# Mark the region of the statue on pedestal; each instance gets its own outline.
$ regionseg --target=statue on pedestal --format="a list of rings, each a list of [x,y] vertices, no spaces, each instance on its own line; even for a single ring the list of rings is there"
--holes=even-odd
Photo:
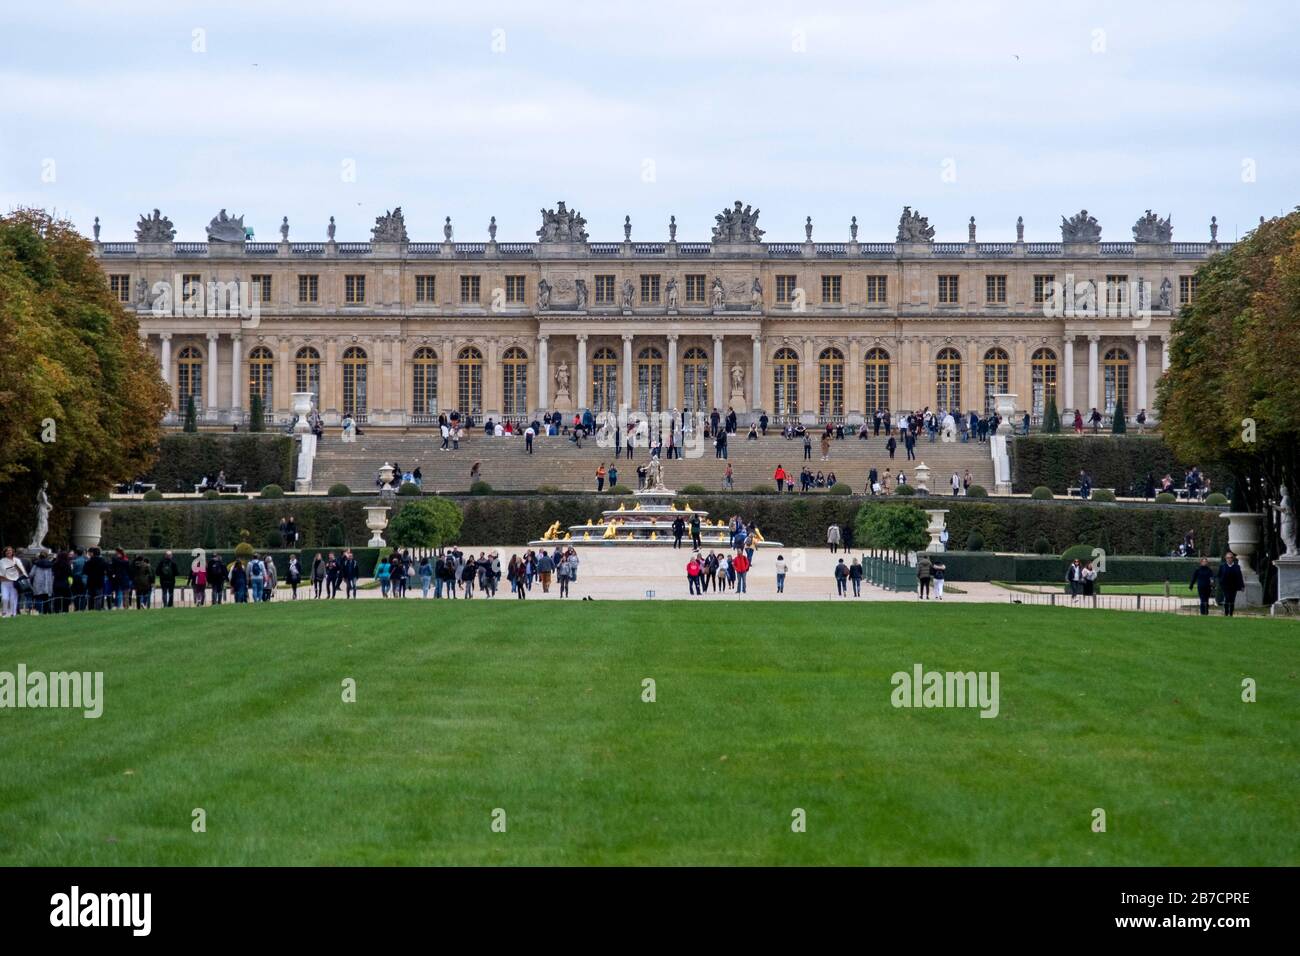
[[[52,508],[47,494],[48,482],[43,480],[36,496],[37,514],[37,520],[29,550],[38,553],[43,547],[43,543],[49,529],[49,515]]]
[[[1297,554],[1297,541],[1295,508],[1290,498],[1288,490],[1285,485],[1280,488],[1280,501],[1272,507],[1279,515],[1281,524],[1280,529],[1280,534],[1285,550],[1285,554],[1294,558]]]
[[[744,385],[744,368],[739,362],[735,362],[731,367],[730,372],[733,395],[743,395]]]
[[[647,465],[646,480],[646,487],[650,490],[664,490],[663,468],[662,463],[658,456],[651,456]]]
[[[566,362],[562,360],[557,367],[555,374],[555,379],[557,398],[569,398],[570,376],[569,369]]]

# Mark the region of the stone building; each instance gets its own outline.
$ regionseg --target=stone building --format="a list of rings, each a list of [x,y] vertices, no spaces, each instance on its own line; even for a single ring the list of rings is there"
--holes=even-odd
[[[1156,379],[1167,365],[1170,318],[1196,294],[1195,270],[1220,248],[1213,223],[1210,242],[1173,242],[1170,223],[1148,211],[1133,227],[1134,241],[1102,242],[1100,225],[1085,212],[1061,220],[1061,242],[1024,242],[1021,222],[1014,242],[977,242],[972,218],[967,242],[939,243],[925,218],[905,208],[894,242],[858,242],[855,219],[847,242],[813,242],[810,220],[802,242],[767,242],[756,211],[737,203],[719,214],[711,241],[678,242],[674,220],[665,241],[633,241],[627,220],[622,241],[590,242],[581,215],[562,204],[543,213],[536,243],[497,243],[494,217],[487,242],[454,242],[449,218],[441,242],[409,242],[400,208],[379,217],[370,242],[335,242],[332,217],[325,242],[290,242],[287,219],[278,242],[251,242],[240,218],[214,216],[205,243],[175,242],[171,223],[157,211],[141,218],[134,242],[94,242],[113,292],[138,311],[141,328],[173,392],[175,421],[191,395],[204,423],[243,421],[256,393],[276,422],[291,416],[291,393],[312,391],[327,423],[337,423],[346,411],[369,425],[421,426],[454,409],[481,418],[525,418],[544,410],[735,408],[744,421],[762,409],[775,421],[857,421],[877,408],[990,410],[996,393],[1012,392],[1036,420],[1052,394],[1060,409],[1151,409]]]

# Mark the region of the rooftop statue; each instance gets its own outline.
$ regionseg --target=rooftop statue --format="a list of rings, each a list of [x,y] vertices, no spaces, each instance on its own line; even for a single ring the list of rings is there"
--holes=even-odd
[[[578,211],[567,209],[564,201],[559,201],[556,208],[551,210],[542,209],[542,226],[536,233],[540,242],[586,242],[589,236],[585,229],[586,221]]]
[[[246,235],[243,216],[235,217],[229,216],[224,208],[209,222],[206,231],[209,241],[240,243],[245,241]]]
[[[1135,241],[1139,243],[1167,243],[1171,241],[1172,234],[1171,217],[1167,217],[1162,220],[1148,208],[1144,215],[1137,220],[1132,230]]]
[[[403,243],[409,242],[401,207],[399,206],[376,217],[376,223],[372,230],[372,241],[378,242]]]
[[[716,225],[713,229],[713,242],[756,243],[761,241],[764,231],[757,226],[760,211],[748,205],[742,206],[741,201],[736,200],[732,209],[725,209],[715,216]]]
[[[151,216],[142,213],[136,227],[136,241],[141,242],[173,242],[176,232],[170,219],[162,215],[156,207]]]
[[[1061,225],[1062,237],[1062,242],[1100,242],[1101,228],[1095,217],[1090,216],[1085,208],[1078,214],[1068,219],[1063,216]]]
[[[935,229],[929,225],[928,218],[912,211],[910,206],[905,206],[900,217],[896,241],[906,243],[928,243],[933,242]]]

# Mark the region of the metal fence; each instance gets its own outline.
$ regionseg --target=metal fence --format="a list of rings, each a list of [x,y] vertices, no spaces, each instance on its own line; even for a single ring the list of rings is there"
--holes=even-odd
[[[1199,609],[1198,601],[1181,598],[1150,595],[1112,595],[1100,594],[1075,596],[1064,592],[1012,592],[1009,603],[1027,605],[1150,612],[1161,613],[1197,613]]]
[[[871,550],[863,553],[864,582],[887,590],[913,592],[917,589],[916,568],[909,563],[906,553],[887,550]]]

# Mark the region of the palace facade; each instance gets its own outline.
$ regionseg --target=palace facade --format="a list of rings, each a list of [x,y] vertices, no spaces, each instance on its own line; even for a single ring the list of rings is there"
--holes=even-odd
[[[855,219],[849,242],[814,242],[808,221],[803,242],[766,242],[749,207],[724,208],[710,242],[677,242],[675,221],[665,242],[635,242],[625,221],[623,242],[589,242],[583,217],[561,205],[545,211],[536,243],[497,243],[495,218],[486,243],[452,242],[449,219],[441,242],[409,242],[400,208],[379,217],[370,242],[335,242],[331,218],[327,242],[290,242],[285,221],[279,242],[248,242],[241,218],[214,217],[206,243],[175,242],[171,223],[158,212],[140,219],[135,242],[94,241],[113,293],[139,313],[140,329],[172,390],[174,422],[192,398],[202,423],[246,421],[254,395],[277,423],[290,418],[293,392],[311,392],[328,425],[348,413],[373,426],[424,426],[451,409],[480,418],[527,418],[544,410],[736,410],[744,421],[764,410],[774,421],[858,421],[878,408],[992,411],[995,394],[1008,393],[1037,420],[1051,395],[1060,409],[1151,409],[1155,381],[1167,366],[1170,318],[1196,294],[1195,269],[1229,244],[1210,242],[1172,242],[1170,224],[1148,212],[1133,228],[1134,241],[1101,242],[1099,224],[1085,212],[1061,221],[1062,242],[1024,242],[1020,223],[1017,242],[978,243],[972,218],[966,243],[938,243],[926,219],[905,208],[894,242],[857,242]]]

